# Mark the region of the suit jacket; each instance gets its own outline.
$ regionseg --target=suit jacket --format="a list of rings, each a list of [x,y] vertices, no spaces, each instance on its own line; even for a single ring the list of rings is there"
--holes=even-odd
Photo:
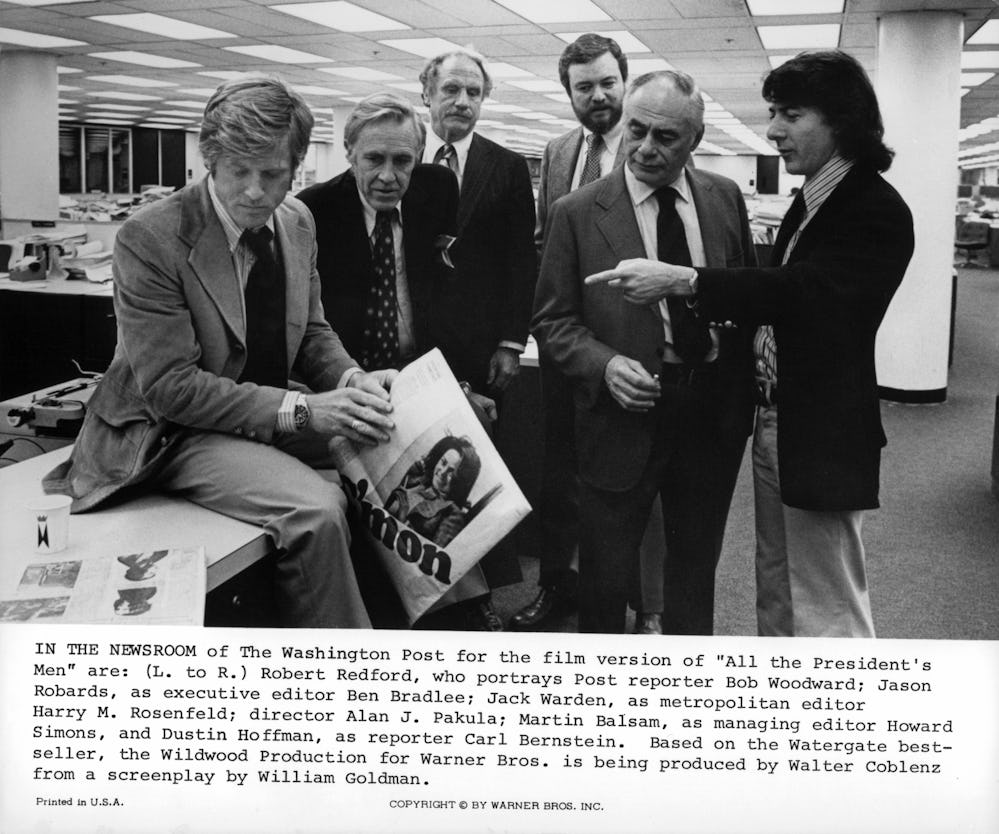
[[[541,257],[546,225],[550,208],[558,199],[570,193],[572,181],[580,152],[584,144],[584,129],[580,126],[552,140],[547,144],[542,159],[537,204],[537,220],[535,230],[535,242],[539,258]],[[614,163],[615,169],[624,162],[624,142],[620,141]]]
[[[145,208],[123,224],[114,246],[114,304],[118,325],[118,341],[113,360],[89,402],[87,414],[70,460],[46,476],[45,489],[74,495],[73,511],[90,510],[121,489],[139,484],[156,473],[180,428],[230,433],[267,443],[272,439],[285,389],[237,382],[247,359],[242,293],[222,226],[213,208],[205,179]],[[315,232],[311,214],[298,200],[288,197],[273,215],[286,280],[286,334],[289,365],[314,391],[334,389],[344,372],[355,365],[323,316],[316,262]]]
[[[361,355],[366,308],[373,276],[369,238],[365,224],[362,204],[353,172],[349,170],[331,180],[305,189],[298,196],[312,212],[317,228],[318,252],[317,264],[322,286],[322,303],[328,319],[350,353]],[[444,280],[451,280],[451,270],[442,260],[442,235],[454,235],[458,196],[457,182],[448,169],[441,166],[419,164],[414,167],[408,188],[402,200],[403,247],[417,350],[423,352],[437,345],[434,320],[438,306],[436,299]]]
[[[875,172],[855,166],[833,191],[802,232],[785,266],[728,272],[699,269],[699,297],[709,314],[750,324],[772,323],[777,347],[778,383],[778,463],[783,503],[797,508],[825,511],[857,510],[878,507],[880,451],[886,442],[881,420],[874,356],[876,334],[891,299],[903,277],[913,251],[914,241],[911,212],[896,191]],[[783,225],[774,248],[773,263],[779,266],[793,230]]]
[[[539,280],[532,328],[544,356],[575,384],[576,423],[580,476],[596,488],[621,491],[634,487],[646,463],[656,429],[656,414],[626,412],[611,396],[604,382],[604,368],[616,353],[639,360],[651,375],[660,372],[665,341],[661,317],[657,305],[639,306],[626,302],[619,291],[605,285],[583,286],[585,276],[615,267],[622,259],[647,257],[621,166],[607,176],[560,199],[552,210]],[[709,172],[687,169],[707,259],[711,266],[737,266],[756,263],[745,205],[736,183]],[[717,413],[718,442],[742,442],[751,430],[753,409],[752,332],[743,328],[720,330],[718,365],[724,396]]]
[[[533,236],[535,221],[534,199],[528,167],[522,156],[474,133],[470,146],[462,181],[457,220],[457,240],[451,250],[456,272],[443,287],[439,299],[440,346],[459,379],[465,379],[478,391],[484,391],[490,358],[501,341],[526,343],[537,270]]]

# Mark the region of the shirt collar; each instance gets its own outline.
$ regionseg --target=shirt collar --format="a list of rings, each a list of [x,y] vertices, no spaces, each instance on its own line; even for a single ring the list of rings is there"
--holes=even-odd
[[[642,204],[658,190],[637,179],[626,162],[624,168],[625,182],[634,206]],[[666,187],[673,188],[684,202],[691,202],[692,199],[685,168],[676,179]]]
[[[361,190],[360,183],[356,183],[361,204],[367,232],[369,237],[373,232],[377,216],[377,210],[370,205]],[[402,226],[402,198],[393,210],[394,215],[393,220]]]
[[[802,194],[808,216],[814,214],[821,206],[835,188],[853,167],[854,161],[845,159],[838,154],[834,154],[814,175],[802,184]]]
[[[239,244],[244,229],[240,227],[228,213],[217,194],[213,176],[208,174],[208,190],[213,207],[225,233],[230,254],[234,252]],[[264,225],[273,233],[275,232],[273,213]]]
[[[427,131],[426,151],[424,157],[428,162],[432,162],[437,149],[447,144],[451,144],[455,150],[458,163],[459,171],[464,173],[465,165],[474,133],[474,131],[470,131],[464,138],[450,143],[446,142],[435,133],[431,126]]]
[[[616,157],[617,152],[623,133],[623,124],[621,120],[609,131],[603,134],[604,145],[608,151]],[[583,144],[586,145],[589,137],[594,132],[585,126],[581,126],[583,133]]]

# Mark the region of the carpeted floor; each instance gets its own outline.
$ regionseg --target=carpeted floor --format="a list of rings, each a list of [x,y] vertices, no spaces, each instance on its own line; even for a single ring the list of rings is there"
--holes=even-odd
[[[881,509],[865,515],[865,537],[873,608],[878,636],[885,638],[961,639],[999,639],[999,501],[991,492],[991,461],[999,377],[999,269],[959,269],[953,365],[950,370],[946,403],[917,407],[883,402],[883,415],[888,441],[882,464]],[[744,460],[729,519],[724,550],[717,576],[715,632],[722,635],[755,635],[753,555],[754,547],[752,492],[748,454]],[[534,596],[538,561],[522,558],[526,582],[494,593],[495,606],[504,620]],[[551,630],[575,631],[574,617]]]

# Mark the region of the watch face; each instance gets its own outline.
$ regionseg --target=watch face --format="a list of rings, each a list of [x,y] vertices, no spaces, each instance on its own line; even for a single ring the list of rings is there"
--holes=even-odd
[[[296,429],[301,429],[305,427],[309,419],[309,410],[306,404],[299,403],[295,405],[294,414],[294,421]]]

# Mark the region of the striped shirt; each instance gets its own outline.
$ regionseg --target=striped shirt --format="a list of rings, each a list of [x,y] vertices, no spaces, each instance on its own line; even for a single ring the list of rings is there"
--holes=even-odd
[[[791,237],[783,255],[782,265],[786,264],[803,231],[833,191],[853,167],[854,162],[835,154],[812,177],[806,180],[802,188],[802,195],[805,205],[805,213],[800,224]],[[775,385],[777,378],[777,365],[776,348],[771,324],[759,327],[754,338],[754,350],[756,358],[756,378],[764,385]]]

